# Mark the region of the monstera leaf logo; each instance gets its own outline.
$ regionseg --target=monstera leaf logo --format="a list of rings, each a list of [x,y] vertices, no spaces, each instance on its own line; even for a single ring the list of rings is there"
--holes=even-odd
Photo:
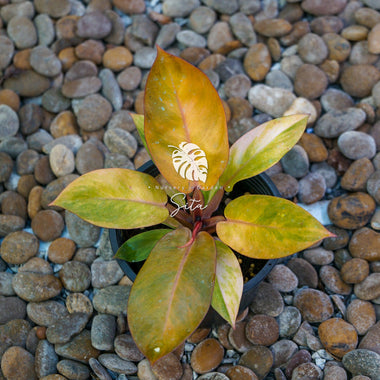
[[[178,147],[171,145],[168,146],[175,149],[172,153],[172,157],[173,165],[176,171],[182,178],[187,179],[193,181],[197,181],[206,182],[208,169],[208,164],[205,152],[197,145],[193,143],[185,142],[181,142]]]

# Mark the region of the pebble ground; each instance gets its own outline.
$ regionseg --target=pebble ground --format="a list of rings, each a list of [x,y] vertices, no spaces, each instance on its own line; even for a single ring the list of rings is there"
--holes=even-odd
[[[358,380],[380,380],[380,0],[83,0],[0,0],[0,356],[1,362],[0,379],[15,380],[113,379],[172,380],[208,379],[221,380],[293,379]],[[277,266],[259,287],[254,300],[233,331],[227,324],[211,329],[199,329],[186,343],[152,367],[134,345],[128,332],[126,306],[131,285],[114,260],[106,232],[88,224],[69,213],[47,206],[77,176],[102,167],[137,168],[148,159],[128,112],[142,112],[143,86],[155,56],[155,43],[204,70],[224,101],[231,143],[248,130],[272,118],[299,112],[311,114],[307,131],[292,150],[267,172],[284,197],[318,209],[327,203],[328,228],[337,235]]]

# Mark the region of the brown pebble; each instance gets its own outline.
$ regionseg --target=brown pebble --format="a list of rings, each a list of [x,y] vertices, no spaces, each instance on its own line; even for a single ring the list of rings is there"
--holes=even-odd
[[[298,68],[294,81],[294,90],[297,95],[312,100],[318,98],[326,89],[328,84],[328,80],[326,75],[321,69],[314,65],[310,64],[304,64]]]
[[[350,323],[346,322],[342,319],[338,318],[331,318],[321,323],[318,328],[318,333],[322,343],[326,350],[333,355],[339,358],[341,358],[348,352],[356,348],[358,341],[358,337],[357,333],[355,329]]]
[[[325,265],[320,268],[319,274],[322,282],[331,292],[336,293],[342,295],[348,295],[352,292],[352,287],[348,284],[343,281],[338,270],[334,267],[330,265]]]
[[[261,43],[256,44],[251,46],[247,52],[244,58],[244,68],[247,73],[252,80],[256,81],[260,81],[264,79],[269,70],[271,66],[271,57],[268,49],[265,44]]]
[[[344,263],[340,270],[341,274],[342,280],[349,284],[356,284],[361,282],[368,276],[369,272],[369,265],[367,261],[363,259],[359,258],[354,258]]]
[[[203,374],[213,370],[222,362],[224,355],[224,350],[221,344],[214,338],[210,338],[203,341],[196,346],[191,355],[191,366],[196,373]]]
[[[230,328],[228,334],[228,338],[229,342],[235,350],[242,353],[247,351],[253,345],[248,341],[245,331],[246,333],[246,328],[247,322],[243,321],[235,324],[235,328]]]
[[[268,346],[276,342],[279,337],[279,326],[275,318],[262,314],[258,314],[249,319],[246,325],[245,329],[245,333],[247,338],[252,344],[259,345]]]
[[[225,349],[230,350],[234,349],[233,348],[233,347],[229,341],[228,336],[229,332],[232,327],[228,324],[226,323],[219,326],[218,325],[217,332],[217,336],[219,341]]]
[[[309,133],[304,133],[300,139],[299,143],[305,150],[309,158],[309,162],[321,162],[326,160],[328,156],[328,152],[321,138],[315,134]]]
[[[47,328],[44,326],[38,326],[36,330],[36,336],[41,340],[46,339],[46,332]]]
[[[321,322],[331,317],[333,313],[333,306],[331,301],[327,294],[315,289],[309,289],[305,288],[298,291],[295,296],[293,301],[293,305],[299,309],[304,319],[305,320],[312,323],[317,322]]]
[[[200,327],[193,332],[187,340],[187,342],[195,344],[198,344],[208,336],[211,330],[210,328],[202,328]]]
[[[340,79],[340,82],[345,92],[352,96],[362,98],[370,95],[372,88],[376,82],[380,79],[380,72],[375,66],[363,64],[359,64],[357,65],[353,65],[343,69]]]
[[[270,370],[273,364],[273,356],[271,351],[267,347],[258,345],[253,347],[243,354],[239,360],[238,364],[248,368],[252,370],[256,375],[260,379],[264,379]]]
[[[250,369],[241,365],[236,365],[226,370],[226,374],[230,380],[259,380],[255,373]]]
[[[75,242],[68,238],[60,237],[62,238],[55,239],[50,245],[48,249],[48,259],[54,263],[63,264],[68,261],[72,258],[75,252],[76,248]]]
[[[62,217],[57,211],[51,210],[42,210],[37,213],[33,219],[31,225],[33,231],[37,237],[43,241],[52,241],[60,236],[64,228],[64,222]]]
[[[372,273],[367,277],[360,283],[354,285],[354,292],[357,297],[363,300],[373,300],[379,297],[380,297],[380,273]]]
[[[10,107],[16,112],[17,112],[20,106],[20,99],[16,92],[12,90],[8,89],[3,89],[1,90],[0,91],[0,104],[4,104],[9,106]]]
[[[302,258],[292,258],[287,264],[288,268],[292,270],[296,275],[298,279],[298,287],[307,286],[311,288],[316,288],[318,284],[318,275],[315,269],[309,262]]]
[[[371,327],[361,341],[358,348],[361,349],[367,349],[375,352],[379,354],[380,356],[380,348],[379,344],[380,340],[380,321],[379,321]]]
[[[183,374],[183,370],[181,364],[179,360],[173,353],[169,353],[169,354],[156,361],[152,366],[152,370],[158,380],[180,380]]]
[[[328,214],[331,221],[339,227],[349,229],[356,229],[362,227],[367,224],[374,212],[376,207],[376,204],[374,200],[370,195],[360,192],[347,194],[333,199],[329,204],[328,209]]]
[[[311,357],[310,353],[306,350],[302,349],[292,356],[292,357],[287,364],[285,372],[287,378],[291,378],[293,372],[295,368],[304,363],[308,363],[311,362]]]
[[[353,257],[360,258],[369,261],[380,261],[380,233],[375,231],[372,228],[364,227],[355,231],[351,238],[349,245],[349,251]]]
[[[347,321],[353,325],[359,335],[364,335],[376,322],[376,314],[374,306],[371,302],[358,299],[353,299],[347,307],[346,315]]]
[[[375,171],[374,167],[372,163],[368,158],[364,157],[353,162],[348,169],[341,179],[341,184],[342,188],[353,192],[362,191],[366,191],[366,184],[369,178]]]

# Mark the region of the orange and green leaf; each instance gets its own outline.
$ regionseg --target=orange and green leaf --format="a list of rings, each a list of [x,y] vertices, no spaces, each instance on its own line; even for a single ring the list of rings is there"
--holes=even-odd
[[[234,327],[237,315],[239,310],[240,302],[243,290],[243,278],[240,266],[236,256],[230,248],[220,241],[216,241],[217,260],[216,267],[216,274],[214,290],[212,301],[212,307],[228,322]]]
[[[158,47],[158,54],[156,60],[152,67],[146,84],[144,104],[145,122],[144,133],[149,151],[158,169],[172,186],[182,192],[189,193],[197,186],[203,190],[209,190],[214,186],[227,164],[229,152],[226,119],[222,103],[217,92],[205,74],[184,60],[169,54]]]
[[[154,178],[147,174],[128,169],[100,169],[85,174],[68,185],[60,194],[51,205],[58,206],[68,210],[83,219],[93,224],[103,227],[125,229],[143,227],[158,224],[166,220],[169,215],[165,206],[167,202],[167,195],[160,187],[158,182]]]
[[[132,335],[139,348],[149,360],[153,362],[172,351],[184,341],[198,326],[207,312],[210,305],[214,286],[216,259],[216,250],[213,238],[206,232],[199,233],[192,244],[188,246],[184,246],[191,238],[191,230],[184,228],[180,228],[166,235],[156,244],[142,268],[139,272],[133,285],[129,298],[127,313],[129,326]]]
[[[287,200],[265,195],[246,195],[235,199],[228,204],[225,210],[226,221],[218,222],[217,227],[217,235],[223,242],[238,252],[251,258],[266,259],[278,258],[287,256],[309,247],[324,238],[334,236],[321,225],[315,218],[302,208]]]
[[[237,140],[231,147],[228,165],[220,179],[220,183],[227,191],[231,191],[235,183],[241,180],[252,177],[268,169],[280,160],[297,142],[301,137],[306,127],[308,116],[300,114],[301,115],[292,115],[269,121],[251,130]]]

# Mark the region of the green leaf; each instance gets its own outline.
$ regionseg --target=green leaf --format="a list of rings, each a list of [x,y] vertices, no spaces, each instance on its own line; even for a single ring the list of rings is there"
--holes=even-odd
[[[264,195],[246,195],[229,202],[225,210],[225,216],[227,220],[217,223],[217,235],[223,242],[238,252],[249,257],[261,259],[270,259],[284,257],[309,247],[324,238],[334,236],[326,229],[312,216],[306,211],[288,200]]]
[[[184,246],[191,238],[191,230],[184,228],[180,228],[166,235],[156,244],[148,258],[139,272],[130,293],[127,312],[130,331],[137,345],[144,355],[152,362],[169,353],[182,343],[198,326],[208,311],[211,301],[215,277],[216,251],[213,238],[207,232],[200,232],[190,246]]]
[[[130,114],[134,122],[138,133],[141,139],[144,146],[148,153],[149,153],[148,147],[146,141],[144,133],[144,116],[139,114],[134,114],[132,113]]]
[[[127,240],[118,250],[115,257],[129,262],[137,262],[146,260],[152,250],[159,240],[168,233],[172,231],[171,229],[156,229],[144,232],[143,232]]]
[[[165,206],[167,201],[166,193],[160,188],[159,184],[154,178],[147,174],[128,169],[102,169],[86,173],[71,183],[65,188],[51,205],[58,206],[68,210],[90,223],[107,228],[117,228],[124,229],[144,227],[161,223],[168,217],[168,211]]]
[[[202,190],[209,190],[214,186],[227,165],[229,151],[226,118],[222,102],[217,92],[206,75],[198,69],[187,62],[165,52],[158,47],[158,53],[147,80],[145,92],[144,107],[145,124],[144,133],[148,147],[154,162],[162,174],[172,186],[179,191],[188,194],[197,186]]]
[[[213,296],[212,301],[212,307],[228,322],[234,327],[237,315],[239,310],[240,302],[243,290],[243,278],[240,266],[236,256],[230,248],[220,241],[216,241],[217,258],[216,269],[216,276]]]
[[[280,160],[297,142],[301,137],[307,125],[307,115],[292,115],[272,120],[253,129],[237,140],[230,148],[230,155],[228,164],[223,174],[220,179],[220,184],[228,191],[232,191],[234,184],[241,180],[252,177],[268,169]]]

